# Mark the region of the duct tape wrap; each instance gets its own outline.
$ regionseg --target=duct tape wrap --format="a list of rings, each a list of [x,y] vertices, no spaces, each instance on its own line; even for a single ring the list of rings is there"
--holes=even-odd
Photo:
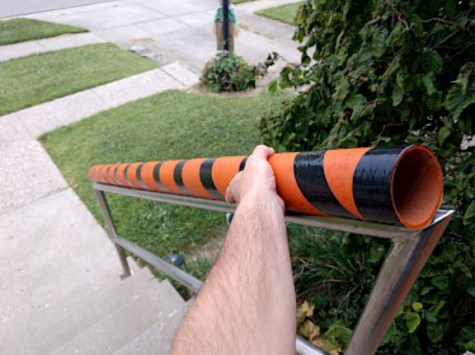
[[[443,179],[441,169],[434,155],[425,147],[415,145],[401,148],[360,148],[301,153],[278,153],[269,158],[269,162],[275,174],[278,192],[286,204],[287,210],[311,215],[343,217],[401,226],[413,229],[421,229],[431,223],[441,203],[443,191]],[[224,200],[226,190],[234,176],[244,169],[247,157],[243,156],[208,159],[173,160],[161,162],[97,165],[89,169],[89,179],[95,182],[130,188],[219,200]]]

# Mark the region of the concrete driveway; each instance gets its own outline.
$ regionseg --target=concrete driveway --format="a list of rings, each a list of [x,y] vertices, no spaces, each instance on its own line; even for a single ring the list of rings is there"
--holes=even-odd
[[[0,0],[0,18],[10,17],[35,13],[60,9],[75,7],[106,2],[109,0],[44,0],[40,1],[36,0]]]

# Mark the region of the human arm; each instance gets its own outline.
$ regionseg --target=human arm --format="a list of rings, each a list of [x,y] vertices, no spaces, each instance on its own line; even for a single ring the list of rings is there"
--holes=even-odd
[[[244,171],[238,174],[231,183],[226,194],[226,201],[237,202],[238,206],[219,257],[196,300],[175,338],[171,355],[272,354],[295,354],[296,303],[284,215],[285,205],[276,192],[275,179],[267,158],[274,153],[270,148],[260,145],[248,159]]]

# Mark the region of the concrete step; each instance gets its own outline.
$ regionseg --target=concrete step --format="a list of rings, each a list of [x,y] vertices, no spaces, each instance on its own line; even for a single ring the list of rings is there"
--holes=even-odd
[[[152,354],[157,355],[168,355],[170,352],[173,339],[174,336],[193,301],[190,300],[180,308],[161,318],[151,327],[130,342],[113,355],[148,355]]]
[[[199,77],[179,63],[175,62],[161,67],[164,72],[171,76],[176,80],[183,84],[186,87],[190,87],[199,83],[200,82]]]
[[[67,305],[67,301],[73,297],[69,297],[60,303],[52,305],[51,312],[40,312],[33,317],[26,317],[8,332],[2,333],[2,349],[10,349],[3,354],[28,355],[47,354],[66,342],[72,339],[89,328],[147,292],[151,289],[159,291],[161,287],[149,270],[145,268],[139,271],[134,275],[122,281],[117,281],[116,285],[98,294],[94,294],[84,298],[75,305]],[[25,339],[25,334],[31,335]]]
[[[89,292],[103,291],[120,280],[121,266],[114,247],[106,234],[72,189],[67,188],[0,216],[0,298],[0,338],[5,327],[23,317],[53,306],[62,299],[70,298],[69,305],[73,307]],[[29,168],[34,171],[31,179],[18,179],[17,186],[34,186],[38,182],[33,175],[38,176],[41,167],[34,164]],[[0,201],[5,198],[0,187]],[[17,159],[25,160],[20,154]],[[81,298],[77,298],[76,292],[80,293]],[[26,189],[23,194],[29,194]]]
[[[0,351],[10,348],[18,343],[18,339],[24,340],[24,334],[37,334],[42,330],[49,327],[70,314],[88,300],[92,300],[100,295],[105,291],[122,283],[119,277],[120,268],[117,268],[117,278],[107,283],[105,282],[92,288],[89,284],[83,284],[73,289],[67,297],[54,301],[53,304],[45,304],[43,307],[21,316],[18,319],[0,324],[0,340],[2,344]],[[128,256],[127,260],[134,275],[142,270],[132,258]],[[146,273],[151,274],[147,269]]]
[[[101,322],[96,324],[72,340],[59,347],[49,355],[71,355],[75,354],[100,355],[112,354],[158,321],[164,314],[168,314],[182,306],[184,301],[168,281],[163,281],[156,287],[152,287],[144,294],[112,314]],[[36,351],[35,355],[42,355]],[[71,322],[76,321],[71,318]]]

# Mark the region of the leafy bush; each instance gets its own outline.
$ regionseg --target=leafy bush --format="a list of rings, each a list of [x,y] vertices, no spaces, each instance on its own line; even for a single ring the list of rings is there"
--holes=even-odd
[[[301,42],[302,59],[300,64],[288,66],[281,71],[280,87],[307,87],[306,91],[284,105],[280,114],[266,117],[261,121],[261,130],[267,143],[278,149],[294,151],[363,146],[392,146],[417,143],[426,145],[437,154],[445,175],[444,205],[457,209],[456,216],[420,276],[380,349],[379,354],[458,354],[465,350],[475,350],[475,193],[475,164],[474,147],[467,147],[467,137],[474,135],[475,93],[475,1],[431,0],[308,0],[299,10],[295,39]],[[343,253],[350,261],[366,260],[364,273],[348,281],[353,285],[362,285],[375,277],[388,246],[381,241],[351,236],[332,254]],[[326,300],[316,291],[315,302],[323,303],[327,308],[340,309],[343,301],[350,305],[346,315],[339,313],[323,315],[352,328],[355,322],[351,315],[361,308],[363,296],[348,292],[347,298]],[[339,285],[328,278],[322,289],[333,290]],[[304,297],[312,296],[303,292]]]
[[[224,51],[219,53],[211,60],[206,64],[200,81],[214,92],[233,91],[244,91],[256,87],[256,73],[255,68],[251,67],[242,57],[238,56],[230,52]]]

